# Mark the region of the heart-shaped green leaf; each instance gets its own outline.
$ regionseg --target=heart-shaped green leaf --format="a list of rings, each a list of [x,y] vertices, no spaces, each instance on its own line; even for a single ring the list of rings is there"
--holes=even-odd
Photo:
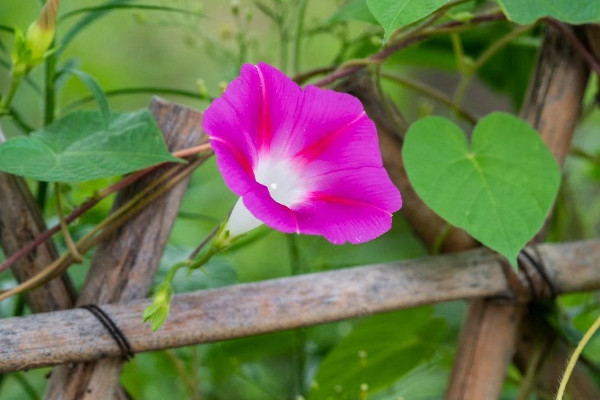
[[[533,128],[517,117],[504,113],[492,113],[480,120],[474,130],[470,150],[464,132],[449,120],[439,117],[429,117],[418,121],[411,126],[406,136],[403,151],[404,162],[410,182],[424,202],[449,223],[464,229],[480,242],[506,256],[514,267],[519,252],[541,227],[552,205],[560,184],[560,171],[551,153]]]
[[[448,0],[367,0],[367,4],[369,9],[375,18],[385,30],[384,39],[387,40],[392,32],[396,29],[410,24],[428,16],[450,1]]]
[[[511,20],[521,24],[529,24],[535,22],[538,18],[551,17],[572,24],[578,24],[600,22],[600,3],[596,0],[513,0],[497,0],[502,7],[507,17]]]
[[[34,133],[30,136],[13,138],[0,145],[0,170],[38,180],[54,182],[77,182],[118,175],[145,168],[152,165],[164,162],[181,162],[182,160],[172,156],[167,149],[163,137],[150,112],[145,110],[129,113],[112,113],[108,125],[100,112],[92,111],[77,111],[57,120],[42,130]]]

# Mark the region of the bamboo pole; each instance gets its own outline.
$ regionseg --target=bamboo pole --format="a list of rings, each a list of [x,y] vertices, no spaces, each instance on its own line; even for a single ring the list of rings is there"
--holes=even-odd
[[[526,348],[533,342],[528,337],[520,334],[521,325],[529,325],[531,319],[522,317],[529,314],[525,304],[508,304],[482,299],[471,303],[461,334],[446,399],[451,400],[491,400],[499,398],[503,384],[506,369],[519,343],[518,367],[526,371],[528,363],[527,354],[534,354]],[[528,91],[521,115],[536,128],[561,166],[568,152],[579,112],[589,73],[587,66],[572,44],[563,38],[555,29],[547,28],[544,41]],[[558,366],[551,371],[560,371],[568,356],[567,352],[557,353],[561,348],[555,347],[549,351],[556,353],[546,359],[553,360]],[[588,390],[593,385],[588,385],[573,398],[584,399],[597,399],[600,395],[597,389],[592,392]],[[548,387],[560,381],[560,375],[546,375],[539,376],[545,379],[543,386]],[[587,380],[580,368],[578,381]],[[545,234],[544,228],[535,238],[539,241]],[[540,326],[528,330],[539,333]]]
[[[33,238],[45,231],[46,227],[40,211],[24,179],[8,173],[0,172],[0,243],[7,257],[16,252]],[[63,274],[44,285],[25,294],[25,299],[33,312],[45,312],[69,308],[74,304],[75,292],[67,275]],[[12,266],[11,270],[19,282],[26,281],[57,259],[58,254],[53,242],[48,241]],[[5,140],[0,130],[0,144]]]
[[[205,290],[174,296],[170,315],[163,327],[153,333],[148,324],[142,323],[142,311],[151,303],[151,299],[135,300],[126,304],[111,304],[102,306],[124,333],[135,353],[243,337],[335,321],[381,312],[453,300],[492,296],[508,299],[513,298],[513,292],[502,271],[500,258],[489,250],[478,249],[461,253],[369,266],[357,267],[239,285],[219,289]],[[0,320],[0,373],[66,363],[88,362],[120,355],[120,349],[102,325],[86,309],[69,310]],[[600,289],[600,239],[562,244],[539,245],[537,249],[548,276],[559,293]]]
[[[96,304],[126,302],[146,296],[150,288],[170,231],[173,225],[188,182],[186,179],[154,202],[133,218],[98,247],[76,305]],[[121,358],[109,358],[93,363],[83,363],[63,365],[54,369],[46,393],[45,399],[85,399],[89,400],[96,399],[104,400],[115,396],[122,364]],[[201,114],[181,106],[155,99],[149,106],[164,134],[167,146],[173,151],[197,145],[205,135],[201,131]],[[131,199],[141,190],[164,172],[166,167],[154,171],[120,192],[113,206],[114,211]]]

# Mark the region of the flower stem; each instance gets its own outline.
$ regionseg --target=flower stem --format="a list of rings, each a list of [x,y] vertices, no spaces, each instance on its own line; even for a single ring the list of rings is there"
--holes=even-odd
[[[586,331],[582,339],[578,344],[569,361],[563,376],[560,382],[560,385],[557,393],[556,400],[562,400],[565,392],[568,381],[575,367],[579,357],[585,347],[592,337],[600,327],[600,315],[594,322],[590,328]]]
[[[298,74],[300,64],[301,44],[301,39],[304,22],[308,0],[301,0],[298,6],[298,12],[297,17],[296,30],[294,40],[293,65],[293,70],[294,74]]]
[[[23,76],[12,76],[11,80],[11,84],[7,95],[0,104],[0,116],[10,114],[10,106],[11,104],[17,89],[19,85],[22,80]]]
[[[511,41],[522,34],[536,26],[537,23],[534,24],[519,26],[492,44],[470,67],[463,64],[461,69],[461,62],[459,59],[459,71],[462,75],[462,77],[455,93],[453,102],[457,110],[462,102],[468,86],[472,78],[479,69],[494,56],[494,55]]]
[[[76,263],[82,263],[83,259],[82,255],[78,252],[77,248],[74,243],[69,231],[68,226],[65,220],[60,197],[60,184],[55,182],[55,195],[56,207],[59,220],[59,224],[65,241],[69,252],[73,258]]]
[[[46,57],[45,64],[45,74],[44,78],[45,82],[44,91],[44,126],[47,126],[54,121],[56,108],[56,98],[55,77],[57,57],[56,52],[52,52]],[[37,188],[36,201],[42,213],[43,213],[45,208],[48,188],[48,183],[46,182],[40,181]],[[51,49],[54,45],[55,41],[50,45]]]
[[[504,14],[500,13],[486,14],[476,16],[466,23],[455,21],[451,21],[434,28],[431,28],[417,34],[412,33],[408,36],[402,38],[383,49],[379,52],[365,59],[377,62],[383,62],[393,54],[415,43],[417,43],[436,35],[458,32],[471,29],[481,23],[496,21],[505,20]],[[343,69],[338,69],[314,83],[315,86],[323,87],[348,76],[365,67],[362,65],[354,65],[348,66]]]
[[[381,72],[381,77],[390,80],[408,88],[421,93],[451,108],[456,108],[458,116],[473,125],[477,123],[477,118],[468,111],[460,106],[456,107],[453,103],[452,99],[442,92],[422,82],[394,74],[385,72]]]

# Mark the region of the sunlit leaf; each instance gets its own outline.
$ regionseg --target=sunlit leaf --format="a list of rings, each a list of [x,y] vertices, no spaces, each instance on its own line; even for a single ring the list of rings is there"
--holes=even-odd
[[[416,122],[410,128],[405,139],[403,155],[408,176],[414,188],[427,205],[451,224],[467,230],[473,237],[507,257],[515,266],[517,254],[541,227],[552,205],[560,184],[560,171],[551,153],[533,128],[517,117],[504,113],[493,113],[480,120],[474,130],[470,148],[463,131],[449,120],[439,117],[429,117]]]
[[[385,30],[384,40],[387,40],[392,32],[397,29],[415,22],[426,17],[437,10],[450,1],[448,0],[367,0],[367,4],[369,9],[375,18]]]
[[[574,24],[582,24],[587,23],[600,22],[600,2],[595,0],[529,0],[525,1],[521,0],[497,0],[503,9],[507,17],[511,20],[521,24],[530,24],[543,17],[552,17],[567,23]]]
[[[110,121],[106,125],[101,113],[93,111],[78,111],[67,115],[28,137],[17,137],[9,140],[0,146],[0,170],[14,174],[44,181],[59,182],[77,182],[123,174],[164,162],[177,162],[181,160],[171,155],[167,149],[160,131],[148,110],[129,113],[114,113],[110,115]]]
[[[327,22],[334,23],[343,21],[354,20],[366,22],[376,24],[377,22],[370,10],[367,4],[366,0],[353,0],[340,7],[331,17],[327,19]]]

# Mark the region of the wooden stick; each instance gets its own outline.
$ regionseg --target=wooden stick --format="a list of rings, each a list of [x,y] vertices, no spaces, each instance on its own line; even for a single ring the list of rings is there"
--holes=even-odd
[[[24,179],[14,175],[0,172],[0,243],[7,257],[16,252],[33,238],[39,235],[47,229],[40,211]],[[42,286],[25,294],[25,298],[33,312],[45,312],[69,308],[74,304],[75,292],[68,276],[64,274]],[[33,253],[14,264],[11,270],[19,282],[23,282],[34,276],[44,268],[58,258],[58,254],[53,242],[49,241],[42,245]],[[0,144],[5,138],[0,134]]]
[[[186,188],[188,180],[186,180],[164,195],[134,217],[115,234],[100,245],[96,252],[82,290],[77,301],[77,305],[128,302],[134,299],[145,297],[149,290]],[[92,363],[63,365],[54,369],[46,394],[46,399],[107,399],[113,397],[118,386],[118,379],[122,365],[122,360],[118,358],[111,358]],[[150,107],[158,123],[165,135],[166,142],[171,151],[189,148],[198,144],[204,136],[201,132],[201,114],[177,105],[154,99]],[[165,170],[159,168],[120,192],[113,206],[114,211],[134,196]]]
[[[102,306],[124,333],[135,352],[142,352],[236,338],[324,323],[375,313],[453,300],[493,296],[511,299],[512,291],[501,269],[499,257],[485,248],[467,252],[378,265],[351,268],[207,290],[174,296],[170,315],[163,327],[153,334],[149,325],[142,322],[142,311],[151,303],[151,299],[137,300],[127,304],[112,304]],[[70,362],[86,362],[120,355],[120,349],[104,327],[87,310],[75,309],[65,311],[10,318],[0,320],[0,373]],[[543,264],[551,281],[559,293],[600,289],[600,239],[562,244],[548,244],[537,247]]]
[[[524,371],[528,367],[524,356],[533,354],[532,350],[526,352],[526,345],[532,343],[519,333],[522,324],[529,325],[531,320],[520,316],[528,315],[526,307],[522,304],[495,304],[487,300],[477,300],[471,303],[458,346],[450,384],[446,396],[446,400],[490,400],[499,398],[504,380],[505,371],[517,347],[521,353],[517,359],[522,360],[517,365]],[[556,30],[547,29],[544,42],[538,58],[536,69],[530,84],[521,115],[539,131],[542,138],[549,147],[561,166],[570,148],[570,143],[579,112],[589,72],[585,62],[574,50],[571,43],[563,38]],[[559,370],[566,364],[567,354],[563,352],[548,358],[558,362],[561,366],[551,370]],[[560,375],[550,376],[546,374],[544,388],[553,385],[560,380]],[[584,397],[573,395],[578,399],[593,399],[600,398],[600,393],[596,392],[591,398],[588,391]],[[538,241],[545,235],[545,229],[535,237]],[[560,348],[554,347],[551,351],[556,353]],[[546,326],[545,331],[552,330]],[[533,332],[540,330],[538,326]],[[580,381],[586,377],[580,376]]]

